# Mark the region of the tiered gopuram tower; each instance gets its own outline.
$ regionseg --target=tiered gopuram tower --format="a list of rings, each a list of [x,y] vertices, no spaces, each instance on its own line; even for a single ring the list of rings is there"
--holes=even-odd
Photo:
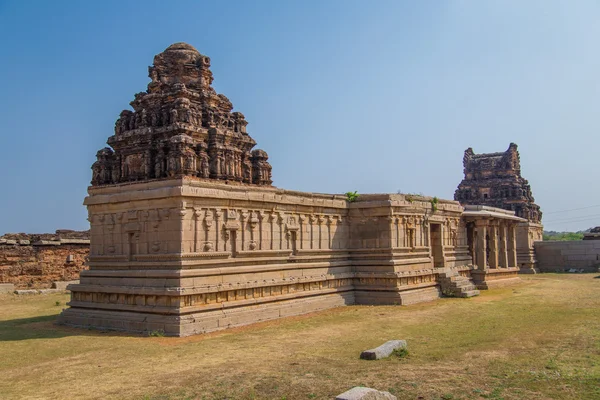
[[[536,204],[528,181],[521,176],[520,158],[517,145],[512,142],[505,152],[475,154],[472,148],[465,150],[463,159],[464,173],[464,178],[455,192],[454,199],[465,205],[484,205],[514,211],[516,216],[526,219],[529,223],[522,223],[517,233],[517,241],[519,261],[523,273],[535,271],[535,255],[533,251],[533,241],[542,240],[542,214],[540,207]]]
[[[464,173],[464,179],[458,186],[453,198],[462,204],[490,206],[514,211],[517,216],[539,224],[542,217],[539,205],[535,204],[529,182],[521,176],[520,158],[516,144],[512,143],[505,152],[476,154],[471,147],[466,150],[463,157]]]

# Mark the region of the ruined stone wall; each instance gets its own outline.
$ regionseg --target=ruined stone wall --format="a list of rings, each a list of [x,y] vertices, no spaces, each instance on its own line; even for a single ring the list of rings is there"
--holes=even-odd
[[[564,272],[571,269],[582,270],[585,272],[597,272],[600,265],[600,241],[589,240],[585,241],[538,241],[534,243],[535,251],[538,263],[538,267],[541,272]]]
[[[53,281],[67,281],[79,279],[79,272],[86,268],[85,263],[89,253],[89,245],[83,244],[39,245],[12,245],[0,245],[0,283],[12,283],[17,288],[50,288]]]

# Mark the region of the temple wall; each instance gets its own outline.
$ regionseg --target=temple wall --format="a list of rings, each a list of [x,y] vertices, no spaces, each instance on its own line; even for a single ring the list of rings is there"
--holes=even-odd
[[[584,241],[537,241],[534,243],[536,256],[537,256],[538,267],[541,272],[563,272],[572,269],[582,270],[585,272],[597,272],[600,265],[600,241],[592,240]]]
[[[346,304],[406,304],[438,298],[440,294],[431,252],[430,224],[437,224],[436,230],[441,236],[439,246],[446,268],[471,265],[466,244],[466,230],[460,219],[462,208],[454,201],[441,201],[434,211],[429,199],[408,200],[402,195],[361,195],[358,201],[351,203],[343,196],[294,192],[268,187],[253,187],[210,182],[191,178],[91,188],[87,200],[91,232],[90,270],[82,272],[80,285],[70,285],[72,293],[71,307],[60,318],[66,324],[143,332],[159,328],[170,335],[189,335],[287,315],[294,315]]]

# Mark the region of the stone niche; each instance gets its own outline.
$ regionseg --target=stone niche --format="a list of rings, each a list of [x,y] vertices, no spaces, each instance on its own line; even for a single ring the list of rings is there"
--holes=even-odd
[[[254,140],[248,135],[243,114],[232,111],[230,100],[211,89],[210,60],[189,45],[178,42],[156,56],[150,71],[151,82],[146,92],[137,94],[132,104],[134,111],[122,111],[106,149],[101,150],[92,168],[93,178],[86,200],[91,228],[90,270],[81,272],[80,284],[69,285],[72,295],[69,307],[59,316],[60,324],[142,333],[161,331],[170,336],[185,336],[351,304],[409,304],[436,299],[441,295],[439,275],[469,277],[473,269],[462,206],[458,202],[398,194],[361,195],[351,203],[342,195],[294,192],[273,187],[266,151],[253,150]]]

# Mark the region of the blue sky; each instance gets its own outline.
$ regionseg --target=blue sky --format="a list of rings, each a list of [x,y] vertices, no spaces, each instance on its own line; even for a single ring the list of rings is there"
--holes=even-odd
[[[2,149],[0,160],[0,232],[35,232],[88,228],[83,203],[96,151],[105,145],[119,113],[148,82],[147,69],[155,55],[174,42],[185,41],[211,57],[215,89],[228,97],[249,122],[248,131],[270,156],[275,186],[289,189],[333,193],[348,192],[416,192],[450,199],[462,177],[462,153],[468,146],[479,152],[504,151],[512,141],[519,145],[523,176],[529,180],[537,203],[542,207],[546,229],[575,231],[600,224],[600,186],[596,184],[600,147],[599,123],[600,89],[600,4],[596,1],[348,1],[70,1],[0,1],[0,83],[0,110]]]

